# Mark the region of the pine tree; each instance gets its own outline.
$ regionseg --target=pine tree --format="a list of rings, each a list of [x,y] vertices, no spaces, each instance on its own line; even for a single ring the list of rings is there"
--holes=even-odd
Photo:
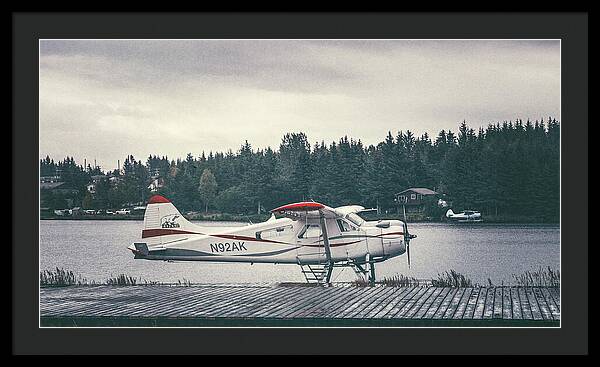
[[[209,205],[212,205],[217,193],[217,182],[214,175],[209,169],[205,169],[201,175],[199,184],[198,188],[201,198],[205,205],[205,212],[208,212]]]

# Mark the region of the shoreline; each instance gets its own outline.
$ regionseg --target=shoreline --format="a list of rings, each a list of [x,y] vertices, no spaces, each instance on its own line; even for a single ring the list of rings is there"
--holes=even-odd
[[[432,220],[426,220],[410,221],[407,223],[435,223],[446,224],[454,226],[475,226],[498,225],[524,225],[547,226],[560,226],[560,222],[553,222],[526,220],[520,221],[495,220],[491,219],[478,223],[458,223],[446,221]],[[57,221],[55,220],[72,221],[105,221],[109,220],[122,221],[143,221],[143,216],[120,215],[118,216],[114,215],[112,216],[78,216],[62,217],[58,216],[48,217],[40,217],[40,220]],[[266,220],[270,217],[246,216],[222,215],[216,215],[218,216],[198,217],[187,218],[192,222],[202,221],[209,222],[251,222],[258,223]]]

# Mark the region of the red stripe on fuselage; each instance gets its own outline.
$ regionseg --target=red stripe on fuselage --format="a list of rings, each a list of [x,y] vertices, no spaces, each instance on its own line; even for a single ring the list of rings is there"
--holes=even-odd
[[[234,235],[205,234],[203,233],[195,232],[173,229],[160,229],[150,229],[142,230],[142,238],[147,238],[161,236],[183,234],[188,234],[207,235],[213,237],[236,240],[240,240],[271,243],[288,244],[284,242],[262,239],[257,239],[253,237]]]
[[[330,244],[330,247],[335,247],[348,245],[357,243],[362,241],[364,240],[357,240],[359,241],[340,243]],[[316,245],[304,245],[302,246],[311,247],[324,247],[324,245],[322,244],[318,244]]]
[[[228,239],[237,240],[253,241],[258,242],[276,243],[281,244],[289,244],[284,242],[283,242],[264,239],[259,239],[252,237],[243,236],[237,235],[225,235],[211,234],[210,236]]]
[[[203,235],[203,233],[192,232],[188,231],[173,229],[165,229],[161,228],[159,229],[150,229],[142,230],[142,238],[146,238],[153,237],[169,235],[182,234],[194,234]]]

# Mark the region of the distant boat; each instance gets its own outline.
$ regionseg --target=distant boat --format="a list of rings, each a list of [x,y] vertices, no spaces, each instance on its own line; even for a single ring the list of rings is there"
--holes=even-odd
[[[451,208],[447,210],[446,216],[449,220],[454,221],[460,223],[473,223],[482,222],[482,217],[480,212],[472,210],[465,210],[459,213],[454,213]]]

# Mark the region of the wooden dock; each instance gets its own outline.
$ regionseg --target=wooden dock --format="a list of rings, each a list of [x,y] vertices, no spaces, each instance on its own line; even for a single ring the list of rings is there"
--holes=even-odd
[[[507,287],[445,288],[420,286],[414,287],[393,287],[389,286],[359,287],[346,284],[327,287],[296,284],[221,284],[215,285],[169,286],[165,285],[115,286],[76,286],[53,288],[41,288],[40,293],[40,326],[47,326],[310,326],[442,326],[446,327],[547,326],[556,327],[560,325],[560,296],[558,288],[534,287]]]

